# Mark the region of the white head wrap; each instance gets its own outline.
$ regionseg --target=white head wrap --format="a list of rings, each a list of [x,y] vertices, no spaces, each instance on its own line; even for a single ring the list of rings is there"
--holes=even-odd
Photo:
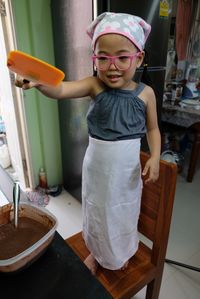
[[[100,36],[111,33],[114,33],[122,35],[126,37],[141,51],[144,49],[145,43],[149,34],[151,30],[151,26],[147,23],[141,18],[137,16],[132,15],[123,13],[117,13],[105,12],[98,16],[90,25],[87,30],[88,34],[92,40],[92,49],[94,50],[97,40]]]

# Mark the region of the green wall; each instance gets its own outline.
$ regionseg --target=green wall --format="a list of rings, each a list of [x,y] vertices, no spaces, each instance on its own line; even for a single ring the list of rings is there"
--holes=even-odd
[[[60,133],[59,124],[58,105],[57,100],[50,99],[44,96],[35,89],[24,91],[25,108],[32,159],[34,174],[36,183],[38,183],[38,173],[40,167],[44,167],[47,174],[48,184],[51,185],[62,183],[62,169],[61,156]],[[52,28],[51,17],[50,0],[13,0],[12,3],[17,39],[17,47],[18,49],[45,61],[51,64],[55,65],[54,57]]]

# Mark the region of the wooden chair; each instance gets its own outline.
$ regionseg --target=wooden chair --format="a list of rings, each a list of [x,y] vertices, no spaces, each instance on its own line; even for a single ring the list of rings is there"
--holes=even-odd
[[[141,204],[141,210],[138,227],[140,234],[145,236],[144,240],[149,239],[152,246],[147,246],[144,242],[140,241],[139,248],[135,255],[130,259],[128,267],[126,270],[122,270],[112,271],[99,267],[97,271],[96,277],[112,296],[112,297],[117,299],[122,298],[130,298],[137,293],[144,287],[147,286],[146,299],[154,299],[158,298],[160,289],[164,265],[170,227],[176,183],[177,169],[176,165],[161,160],[160,165],[160,175],[158,180],[156,183],[144,185]],[[82,261],[87,257],[89,253],[82,238],[81,232],[65,240],[81,259]],[[141,163],[143,168],[149,156],[145,153],[141,152]]]

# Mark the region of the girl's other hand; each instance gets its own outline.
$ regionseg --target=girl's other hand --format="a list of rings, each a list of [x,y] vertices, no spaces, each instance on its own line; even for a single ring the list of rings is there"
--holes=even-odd
[[[35,87],[38,87],[40,84],[30,81],[29,81],[18,75],[17,76],[15,82],[15,86],[19,87],[25,90]]]
[[[146,163],[144,168],[142,172],[142,176],[144,176],[148,174],[148,178],[145,180],[145,184],[148,183],[154,182],[153,183],[158,179],[159,175],[159,159],[152,157],[146,162]]]

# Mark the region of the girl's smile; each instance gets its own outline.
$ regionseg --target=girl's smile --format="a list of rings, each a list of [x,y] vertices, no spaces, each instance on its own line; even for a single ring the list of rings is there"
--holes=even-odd
[[[117,74],[108,74],[107,76],[108,80],[112,83],[115,83],[119,81],[122,76]]]

